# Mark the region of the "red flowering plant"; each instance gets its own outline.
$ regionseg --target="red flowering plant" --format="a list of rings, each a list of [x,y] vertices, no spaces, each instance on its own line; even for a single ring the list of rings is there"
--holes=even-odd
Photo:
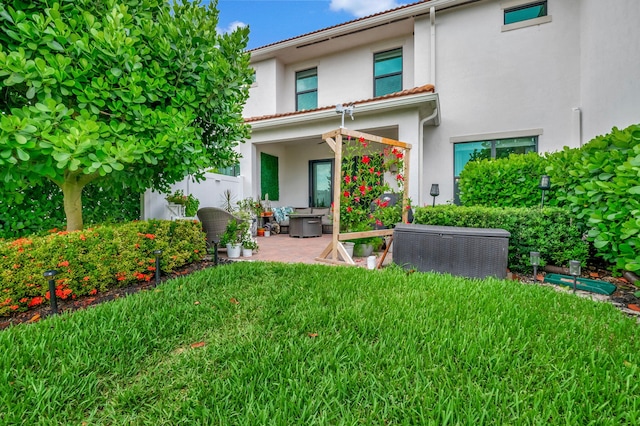
[[[0,317],[27,310],[48,303],[51,297],[47,280],[43,278],[43,270],[56,269],[54,294],[60,299],[73,299],[87,294],[92,295],[110,288],[125,286],[137,281],[151,281],[155,273],[155,250],[162,250],[160,261],[162,274],[169,273],[182,266],[201,259],[207,247],[201,224],[191,221],[165,221],[149,220],[117,225],[106,225],[74,232],[55,231],[43,236],[32,236],[11,241],[0,241]]]
[[[341,184],[340,215],[340,232],[355,232],[369,229],[389,227],[401,220],[402,206],[393,206],[388,200],[384,200],[383,194],[396,193],[403,188],[403,161],[404,153],[401,148],[390,146],[381,147],[378,143],[371,143],[362,137],[354,142],[351,137],[347,137],[347,142],[343,147],[343,154]]]

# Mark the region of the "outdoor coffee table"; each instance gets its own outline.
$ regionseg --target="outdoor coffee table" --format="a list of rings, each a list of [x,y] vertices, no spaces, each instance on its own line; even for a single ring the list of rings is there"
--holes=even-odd
[[[289,214],[289,237],[321,237],[322,233],[322,214]]]

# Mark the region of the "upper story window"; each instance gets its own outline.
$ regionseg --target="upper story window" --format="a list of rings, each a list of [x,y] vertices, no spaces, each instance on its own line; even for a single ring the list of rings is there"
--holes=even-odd
[[[388,94],[397,92],[402,90],[402,48],[392,50],[374,54],[374,97],[382,96]]]
[[[318,87],[317,68],[313,68],[307,70],[296,72],[296,109],[297,111],[314,109],[317,108],[318,102],[317,98],[318,92]]]
[[[512,0],[502,4],[504,18],[502,31],[506,31],[519,28],[546,23],[551,21],[551,17],[548,13],[548,9],[547,0],[542,1],[520,0]]]

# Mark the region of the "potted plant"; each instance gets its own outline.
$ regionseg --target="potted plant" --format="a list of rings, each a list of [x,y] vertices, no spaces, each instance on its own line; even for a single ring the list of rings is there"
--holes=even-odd
[[[236,258],[240,257],[242,244],[249,228],[249,222],[243,221],[230,220],[227,224],[226,228],[220,239],[220,245],[226,245],[228,258]]]
[[[381,237],[369,237],[367,238],[363,238],[352,241],[355,242],[353,253],[355,257],[367,257],[371,255],[375,251],[379,250],[382,244],[383,240]]]
[[[252,239],[248,239],[242,242],[242,256],[245,257],[251,257],[254,251],[255,251],[256,253],[259,248],[259,247],[256,241]]]
[[[196,215],[200,203],[198,199],[191,194],[187,195],[184,194],[183,190],[176,190],[175,192],[166,196],[165,198],[168,202],[168,207],[173,217],[177,218],[182,217],[191,217]]]

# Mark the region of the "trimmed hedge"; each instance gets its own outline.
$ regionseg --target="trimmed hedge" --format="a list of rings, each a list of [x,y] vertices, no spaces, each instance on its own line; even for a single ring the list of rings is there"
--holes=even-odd
[[[189,221],[168,221],[150,220],[110,226],[100,226],[70,233],[63,231],[44,236],[33,236],[0,243],[0,281],[2,285],[2,295],[0,299],[0,315],[6,315],[13,311],[22,311],[46,302],[48,298],[48,283],[43,276],[43,271],[51,269],[59,271],[55,278],[57,296],[63,299],[95,293],[116,287],[123,287],[138,281],[151,281],[155,274],[155,250],[162,250],[161,271],[166,273],[198,260],[206,253],[205,235],[199,222]]]
[[[558,204],[573,211],[576,217],[586,222],[589,228],[588,237],[594,244],[599,256],[612,263],[618,268],[633,271],[640,271],[640,125],[634,125],[622,130],[615,128],[607,135],[597,137],[579,149],[565,149],[549,156],[547,170],[552,179],[552,189],[555,193]]]
[[[522,154],[511,154],[508,158],[496,159],[484,159],[467,163],[461,173],[459,184],[461,202],[465,206],[518,207],[531,207],[540,205],[541,197],[541,192],[538,187],[541,175],[545,174],[546,160],[536,153]]]
[[[530,251],[540,251],[543,264],[567,265],[569,260],[579,260],[584,264],[588,258],[589,250],[588,243],[582,239],[583,232],[577,225],[572,214],[563,209],[550,207],[541,208],[502,208],[476,207],[462,207],[450,205],[416,208],[414,214],[414,223],[432,225],[504,229],[510,233],[508,266],[512,271],[523,272],[531,271],[530,260]]]

